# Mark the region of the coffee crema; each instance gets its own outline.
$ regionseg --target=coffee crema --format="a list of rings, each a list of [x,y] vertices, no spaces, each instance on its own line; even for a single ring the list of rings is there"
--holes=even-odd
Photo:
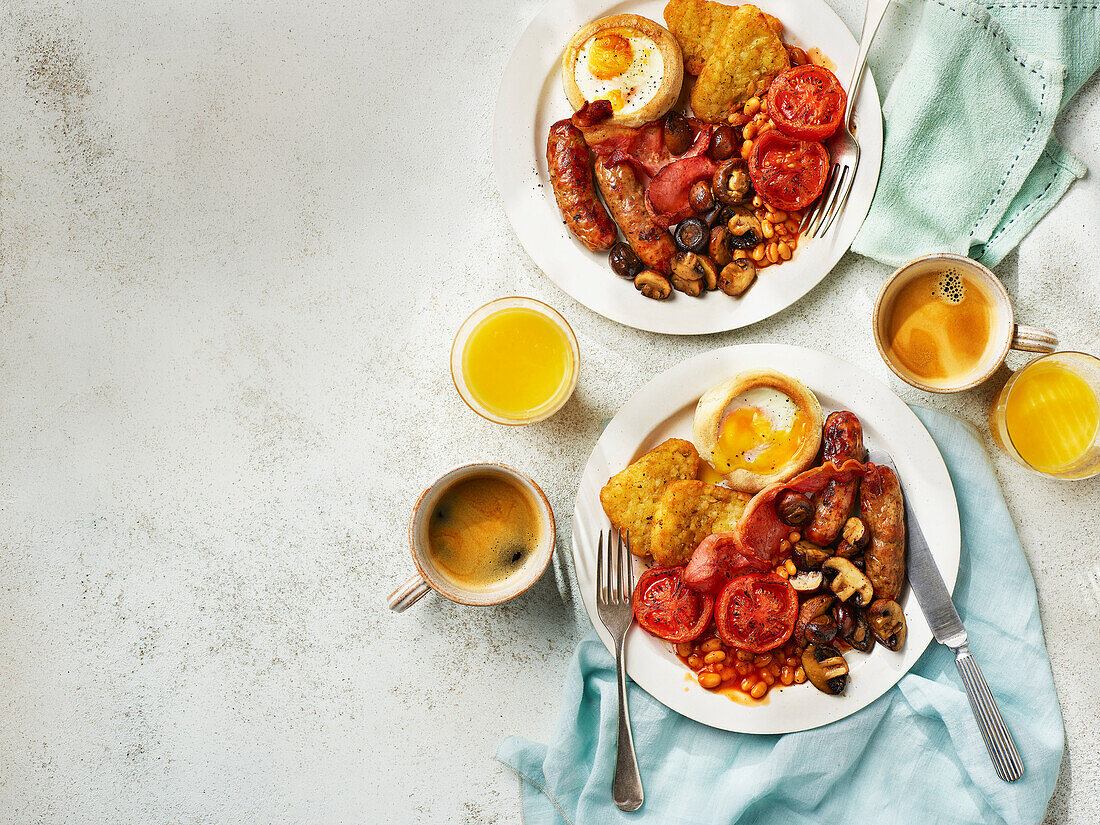
[[[993,322],[993,307],[986,291],[957,268],[952,268],[939,272],[932,272],[916,276],[899,288],[884,311],[885,322],[883,326],[885,341],[891,359],[920,382],[934,386],[948,387],[963,383],[987,361]]]
[[[499,584],[521,569],[538,548],[542,527],[536,506],[529,493],[514,482],[501,476],[487,473],[464,478],[442,493],[431,514],[428,527],[428,555],[439,571],[458,586],[469,589],[486,589]]]

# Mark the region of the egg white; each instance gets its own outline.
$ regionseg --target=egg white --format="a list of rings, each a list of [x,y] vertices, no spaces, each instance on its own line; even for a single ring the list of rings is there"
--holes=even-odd
[[[774,430],[781,431],[791,430],[799,408],[794,400],[778,389],[766,386],[758,386],[749,389],[734,398],[727,407],[726,415],[738,409],[749,407],[757,408],[765,415]]]
[[[573,71],[577,85],[586,100],[606,99],[607,94],[615,89],[623,93],[626,102],[624,107],[616,112],[617,115],[628,115],[637,111],[651,101],[660,89],[664,75],[664,60],[661,52],[654,41],[638,32],[618,32],[629,40],[633,53],[632,63],[624,72],[614,78],[600,79],[592,75],[588,64],[590,51],[597,38],[607,33],[602,31],[587,40],[578,51]]]

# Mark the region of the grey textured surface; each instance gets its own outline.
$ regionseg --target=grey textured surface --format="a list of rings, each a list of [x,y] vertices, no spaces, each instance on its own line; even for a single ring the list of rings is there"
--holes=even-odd
[[[653,374],[698,351],[731,343],[769,341],[812,345],[872,369],[909,400],[950,410],[979,425],[997,381],[959,397],[934,398],[899,385],[878,361],[866,319],[885,268],[849,254],[819,288],[780,316],[739,332],[692,340],[649,335],[614,326],[568,299],[535,269],[509,230],[494,184],[489,149],[493,99],[507,53],[541,1],[458,4],[77,2],[9,3],[0,12],[0,629],[0,821],[15,823],[519,822],[515,779],[490,757],[506,733],[544,740],[553,732],[561,680],[579,632],[548,579],[504,608],[471,611],[431,597],[404,615],[390,615],[383,599],[410,571],[404,535],[409,506],[422,486],[451,463],[492,457],[524,468],[543,484],[567,541],[573,490],[602,420]],[[1096,754],[1100,481],[1067,484],[1037,479],[999,455],[995,464],[1034,571],[1067,731],[1067,755],[1046,823],[1090,823],[1100,814],[1100,766]],[[494,426],[468,412],[450,386],[446,359],[452,333],[473,307],[515,292],[547,300],[571,319],[584,361],[578,391],[561,415],[518,431]],[[1000,270],[1023,319],[1058,331],[1066,346],[1100,352],[1100,187],[1094,174],[1080,182]],[[1095,171],[1100,165],[1100,83],[1093,79],[1058,126],[1060,139]],[[884,91],[901,58],[916,12],[896,6],[871,59]],[[850,27],[859,28],[858,1],[836,3]]]

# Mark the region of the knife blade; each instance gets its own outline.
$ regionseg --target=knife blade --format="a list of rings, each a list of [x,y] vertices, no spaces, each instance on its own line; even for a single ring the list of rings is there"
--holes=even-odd
[[[910,516],[910,506],[905,505],[908,539],[908,555],[907,572],[910,584],[936,640],[954,651],[956,664],[978,727],[997,774],[1003,781],[1012,782],[1023,776],[1023,764],[1013,740],[981,671],[969,650],[967,634],[915,516]],[[870,462],[891,467],[901,484],[901,476],[888,453],[872,449],[867,456]],[[902,484],[903,499],[909,500]]]

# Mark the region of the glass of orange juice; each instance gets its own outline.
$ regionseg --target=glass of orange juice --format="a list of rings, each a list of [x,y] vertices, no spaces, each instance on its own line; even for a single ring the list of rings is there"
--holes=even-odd
[[[575,335],[566,320],[551,307],[537,300],[521,297],[508,297],[494,300],[475,311],[461,326],[455,338],[451,353],[451,373],[456,388],[467,405],[481,416],[496,423],[517,426],[544,420],[559,410],[574,392],[579,372],[579,349]]]
[[[1012,375],[996,397],[990,410],[991,433],[999,446],[1020,463],[1042,474],[1063,479],[1084,479],[1100,473],[1100,359],[1081,352],[1062,352],[1043,356],[1033,360]]]

